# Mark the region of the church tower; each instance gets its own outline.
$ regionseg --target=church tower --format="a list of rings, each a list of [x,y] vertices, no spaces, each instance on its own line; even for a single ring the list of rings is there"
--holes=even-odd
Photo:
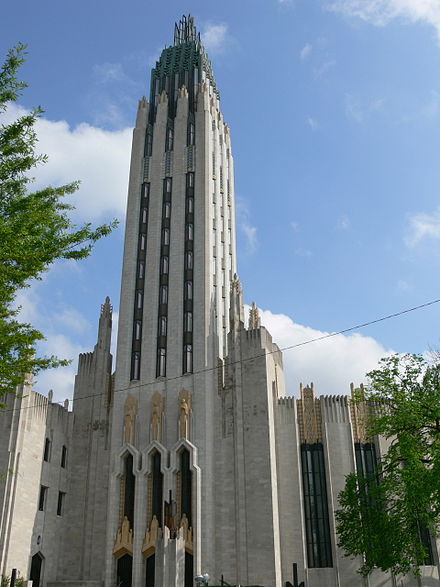
[[[235,249],[233,165],[229,130],[220,111],[219,96],[211,66],[191,16],[175,24],[174,45],[165,48],[152,71],[149,99],[140,99],[133,137],[122,278],[112,432],[113,474],[111,478],[107,570],[107,584],[170,586],[193,586],[193,579],[215,555],[214,541],[203,537],[215,536],[214,479],[214,408],[218,386],[217,368],[219,360],[226,354],[229,326],[229,294],[236,270]]]

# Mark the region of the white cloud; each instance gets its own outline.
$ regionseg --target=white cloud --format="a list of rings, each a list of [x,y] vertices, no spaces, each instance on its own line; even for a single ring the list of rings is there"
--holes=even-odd
[[[247,241],[247,253],[252,253],[256,251],[257,245],[257,228],[248,224],[247,222],[242,222],[240,226],[246,237]]]
[[[300,52],[300,58],[301,60],[305,60],[309,55],[312,50],[312,46],[310,43],[306,43]]]
[[[246,199],[236,195],[236,204],[237,226],[245,237],[246,254],[253,254],[256,250],[258,246],[257,227],[252,224],[250,212]]]
[[[208,23],[204,28],[204,30],[201,35],[202,42],[207,51],[213,53],[223,50],[228,39],[227,28],[227,24],[220,24]]]
[[[336,65],[336,60],[327,60],[318,66],[313,69],[313,75],[315,80],[319,79],[324,76],[325,73]]]
[[[120,63],[111,63],[107,62],[100,64],[96,64],[93,68],[96,78],[100,83],[117,82],[125,81],[127,78],[122,66]]]
[[[379,359],[392,352],[371,337],[355,333],[348,335],[337,335],[327,340],[315,342],[283,352],[284,371],[286,382],[287,393],[291,395],[298,395],[300,382],[305,383],[314,382],[316,392],[321,395],[336,394],[348,394],[351,382],[357,385],[365,380],[365,374],[376,367]],[[326,335],[327,333],[296,323],[289,317],[283,314],[275,314],[267,310],[260,311],[261,322],[268,330],[280,348],[287,347]]]
[[[309,116],[307,119],[307,122],[310,127],[313,131],[317,129],[318,128],[318,124],[317,120],[312,117]]]
[[[48,155],[48,162],[36,168],[33,173],[36,179],[35,188],[50,185],[61,185],[76,180],[81,180],[80,190],[69,199],[76,208],[75,216],[82,220],[93,220],[104,215],[115,214],[122,216],[125,211],[130,149],[132,130],[128,128],[114,131],[105,130],[83,123],[71,129],[66,121],[52,121],[41,117],[35,125],[38,138],[38,151]],[[0,117],[0,122],[8,122],[25,113],[25,109],[12,104],[4,116]]]
[[[308,250],[310,249],[302,248],[301,247],[296,249],[295,250],[294,252],[296,256],[308,258],[307,257],[312,257],[312,251]]]
[[[73,395],[73,389],[79,354],[91,350],[84,348],[81,345],[74,343],[66,334],[44,331],[47,339],[39,344],[39,351],[40,355],[45,356],[55,355],[60,358],[72,359],[72,362],[66,367],[61,367],[44,371],[38,374],[34,379],[34,389],[40,393],[46,395],[50,388],[53,390],[53,400],[56,402],[63,402],[66,398],[71,399]]]
[[[332,2],[327,6],[330,10],[341,13],[346,16],[359,18],[378,26],[383,26],[394,19],[399,18],[412,23],[419,22],[434,26],[440,39],[440,4],[438,0],[337,0]]]
[[[408,291],[412,289],[413,289],[413,285],[408,282],[405,280],[401,279],[400,281],[399,279],[396,285],[397,286],[397,290],[404,292],[404,291]]]
[[[358,99],[354,96],[350,94],[345,94],[345,111],[347,118],[358,123],[363,122],[364,118],[364,113],[362,109]]]
[[[58,324],[64,328],[67,328],[74,331],[78,333],[84,333],[89,329],[90,325],[89,323],[79,311],[72,307],[65,306],[55,313],[55,319]]]
[[[424,110],[424,113],[427,118],[432,119],[436,118],[439,112],[440,108],[440,93],[434,90],[432,90],[430,94],[430,99]]]
[[[341,230],[348,230],[350,226],[350,220],[348,216],[347,215],[343,215],[339,217],[339,218],[336,225],[336,229]]]
[[[298,232],[300,230],[300,226],[298,222],[294,221],[291,221],[290,224],[291,227],[294,232]]]
[[[383,110],[384,102],[385,104],[385,99],[383,98],[380,98],[372,100],[369,106],[369,110],[372,112],[378,112]]]
[[[418,244],[421,240],[426,238],[435,239],[440,239],[440,205],[432,214],[422,213],[417,213],[409,217],[409,232],[404,240],[407,246],[412,247]]]

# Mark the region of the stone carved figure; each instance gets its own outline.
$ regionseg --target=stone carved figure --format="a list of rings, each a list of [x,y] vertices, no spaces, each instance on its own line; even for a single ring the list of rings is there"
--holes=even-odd
[[[189,438],[189,423],[191,407],[191,396],[189,391],[182,389],[179,395],[179,438]]]
[[[133,533],[130,527],[130,523],[126,515],[124,518],[120,527],[118,530],[114,547],[113,552],[115,556],[119,556],[125,553],[131,554],[133,550]]]
[[[261,324],[259,313],[258,309],[254,301],[252,304],[251,308],[249,312],[249,330],[254,330],[260,328]]]
[[[162,423],[163,417],[164,403],[162,395],[157,391],[152,397],[151,425],[151,440],[162,441]]]
[[[128,395],[125,402],[124,409],[124,443],[134,444],[135,428],[135,424],[137,409],[137,403],[136,399],[132,395]]]
[[[142,551],[145,554],[149,552],[155,548],[157,539],[160,535],[160,530],[158,521],[156,515],[153,515],[149,528],[147,526],[147,530],[144,539]]]
[[[189,526],[189,522],[187,517],[185,513],[183,513],[182,516],[180,524],[180,537],[182,537],[185,541],[187,547],[192,547],[192,527]]]

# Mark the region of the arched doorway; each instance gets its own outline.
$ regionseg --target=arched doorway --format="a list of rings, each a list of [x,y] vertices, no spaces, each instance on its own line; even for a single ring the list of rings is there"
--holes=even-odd
[[[125,554],[117,560],[117,587],[132,587],[132,555]]]
[[[33,583],[33,587],[40,587],[40,584],[42,584],[42,567],[44,558],[42,554],[39,552],[33,556],[31,560],[30,579]]]

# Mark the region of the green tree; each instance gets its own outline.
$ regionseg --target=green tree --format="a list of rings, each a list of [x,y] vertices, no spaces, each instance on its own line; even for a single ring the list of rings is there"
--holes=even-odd
[[[368,407],[366,426],[368,435],[371,440],[378,435],[388,440],[389,448],[379,459],[375,473],[367,477],[358,472],[347,476],[345,487],[339,496],[340,510],[336,512],[337,528],[339,543],[347,556],[362,555],[364,562],[359,572],[366,577],[374,568],[399,574],[411,572],[417,573],[429,556],[429,531],[433,536],[438,533],[440,521],[440,364],[427,362],[421,355],[393,355],[381,360],[380,368],[367,374],[368,384],[364,391],[359,390],[353,401],[366,403]]]
[[[82,259],[89,255],[96,241],[107,234],[117,225],[116,221],[94,227],[89,222],[77,227],[68,216],[73,206],[64,199],[78,189],[78,181],[59,187],[49,186],[33,192],[28,189],[33,180],[29,173],[37,166],[46,162],[46,155],[36,155],[37,138],[34,127],[36,121],[43,111],[38,107],[9,124],[3,124],[0,128],[0,400],[7,392],[14,392],[17,385],[24,381],[25,374],[35,374],[40,370],[67,364],[68,361],[53,357],[39,357],[36,352],[37,342],[44,338],[43,334],[29,324],[20,322],[14,303],[17,291],[28,286],[33,279],[39,279],[52,263],[59,259]],[[9,103],[16,101],[27,84],[17,78],[17,71],[24,60],[25,46],[20,43],[9,51],[0,70],[0,115],[4,113]]]

